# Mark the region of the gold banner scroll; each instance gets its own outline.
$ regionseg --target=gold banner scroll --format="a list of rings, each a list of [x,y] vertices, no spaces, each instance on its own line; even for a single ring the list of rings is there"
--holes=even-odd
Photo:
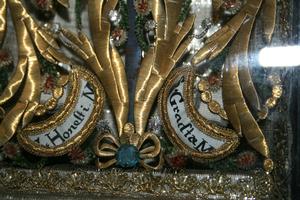
[[[80,145],[90,134],[93,130],[100,116],[103,105],[104,92],[102,87],[96,77],[85,69],[78,67],[74,67],[70,76],[69,84],[66,85],[67,96],[63,106],[52,115],[45,120],[34,123],[29,123],[18,135],[18,140],[25,149],[34,154],[42,156],[56,156],[64,154],[67,152],[71,151],[74,146]]]
[[[234,151],[239,143],[239,137],[233,130],[222,127],[216,123],[208,120],[200,113],[199,113],[195,107],[194,96],[194,88],[196,80],[194,72],[189,68],[179,68],[170,75],[160,94],[159,103],[160,115],[163,121],[163,124],[167,135],[174,145],[178,146],[181,150],[192,156],[196,161],[203,162],[211,161],[220,159]]]

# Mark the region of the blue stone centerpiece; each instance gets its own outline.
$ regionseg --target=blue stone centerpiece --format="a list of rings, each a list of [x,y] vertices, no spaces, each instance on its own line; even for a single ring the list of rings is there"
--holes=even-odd
[[[121,145],[117,152],[116,157],[117,161],[117,165],[124,168],[132,168],[137,167],[140,161],[140,155],[138,149],[133,145],[128,144],[125,144]]]

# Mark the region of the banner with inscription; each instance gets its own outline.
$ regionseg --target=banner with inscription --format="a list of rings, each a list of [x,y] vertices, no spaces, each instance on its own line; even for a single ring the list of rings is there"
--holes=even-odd
[[[202,161],[216,160],[222,158],[230,153],[238,146],[239,140],[238,135],[232,130],[221,126],[207,119],[196,110],[194,103],[194,94],[195,76],[192,70],[188,68],[181,68],[172,73],[169,77],[160,95],[159,102],[160,110],[160,114],[163,121],[165,131],[171,141],[182,150],[191,154],[194,159],[201,162]]]
[[[66,99],[62,108],[45,120],[30,124],[24,128],[18,136],[18,139],[24,148],[33,153],[42,156],[58,156],[66,153],[76,146],[84,142],[93,130],[100,116],[102,110],[104,94],[102,87],[96,77],[91,73],[82,68],[76,68],[73,69],[69,83],[65,86],[64,91],[67,92]]]

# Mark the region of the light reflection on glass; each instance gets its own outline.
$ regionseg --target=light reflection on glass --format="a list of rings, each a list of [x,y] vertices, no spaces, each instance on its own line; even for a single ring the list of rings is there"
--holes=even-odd
[[[278,47],[268,47],[264,48],[259,52],[258,57],[260,65],[264,67],[289,67],[300,66],[300,46],[282,46]]]

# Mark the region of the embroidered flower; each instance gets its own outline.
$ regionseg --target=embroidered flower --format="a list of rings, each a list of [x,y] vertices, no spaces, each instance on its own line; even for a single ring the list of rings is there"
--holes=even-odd
[[[55,88],[56,84],[55,76],[54,78],[53,76],[49,74],[45,74],[42,79],[42,91],[47,94],[53,93],[52,92],[52,90]]]
[[[13,62],[12,56],[11,56],[7,50],[5,50],[1,49],[0,52],[0,69],[4,67],[6,67],[12,64]]]
[[[126,42],[127,38],[127,31],[119,27],[117,27],[112,31],[111,36],[111,38],[114,44],[114,45],[118,47],[123,45]]]
[[[187,163],[188,159],[188,157],[182,153],[176,153],[174,154],[170,154],[165,156],[165,159],[169,166],[175,169],[181,169],[185,167]]]
[[[225,0],[221,7],[222,9],[224,14],[227,15],[235,15],[240,9],[242,5],[242,4],[241,0]]]
[[[209,84],[210,89],[211,91],[215,91],[219,90],[222,84],[222,80],[221,75],[220,73],[212,73],[208,76],[207,80]]]
[[[33,5],[38,9],[43,10],[48,10],[52,9],[53,3],[53,1],[51,0],[32,0]]]
[[[150,6],[150,1],[148,0],[135,0],[134,5],[135,3],[135,8],[137,13],[141,15],[148,15],[150,11],[151,5]]]
[[[256,164],[257,158],[256,154],[254,152],[250,151],[247,151],[240,153],[237,158],[236,161],[237,168],[238,167],[242,169],[248,169],[252,168]]]
[[[20,148],[18,144],[10,142],[9,142],[5,144],[4,143],[2,150],[5,157],[12,159],[19,155],[20,155]]]
[[[88,164],[91,160],[92,158],[90,157],[88,152],[83,150],[81,149],[83,148],[78,147],[72,150],[72,151],[68,153],[68,156],[70,160],[70,162],[76,165],[81,165]]]

